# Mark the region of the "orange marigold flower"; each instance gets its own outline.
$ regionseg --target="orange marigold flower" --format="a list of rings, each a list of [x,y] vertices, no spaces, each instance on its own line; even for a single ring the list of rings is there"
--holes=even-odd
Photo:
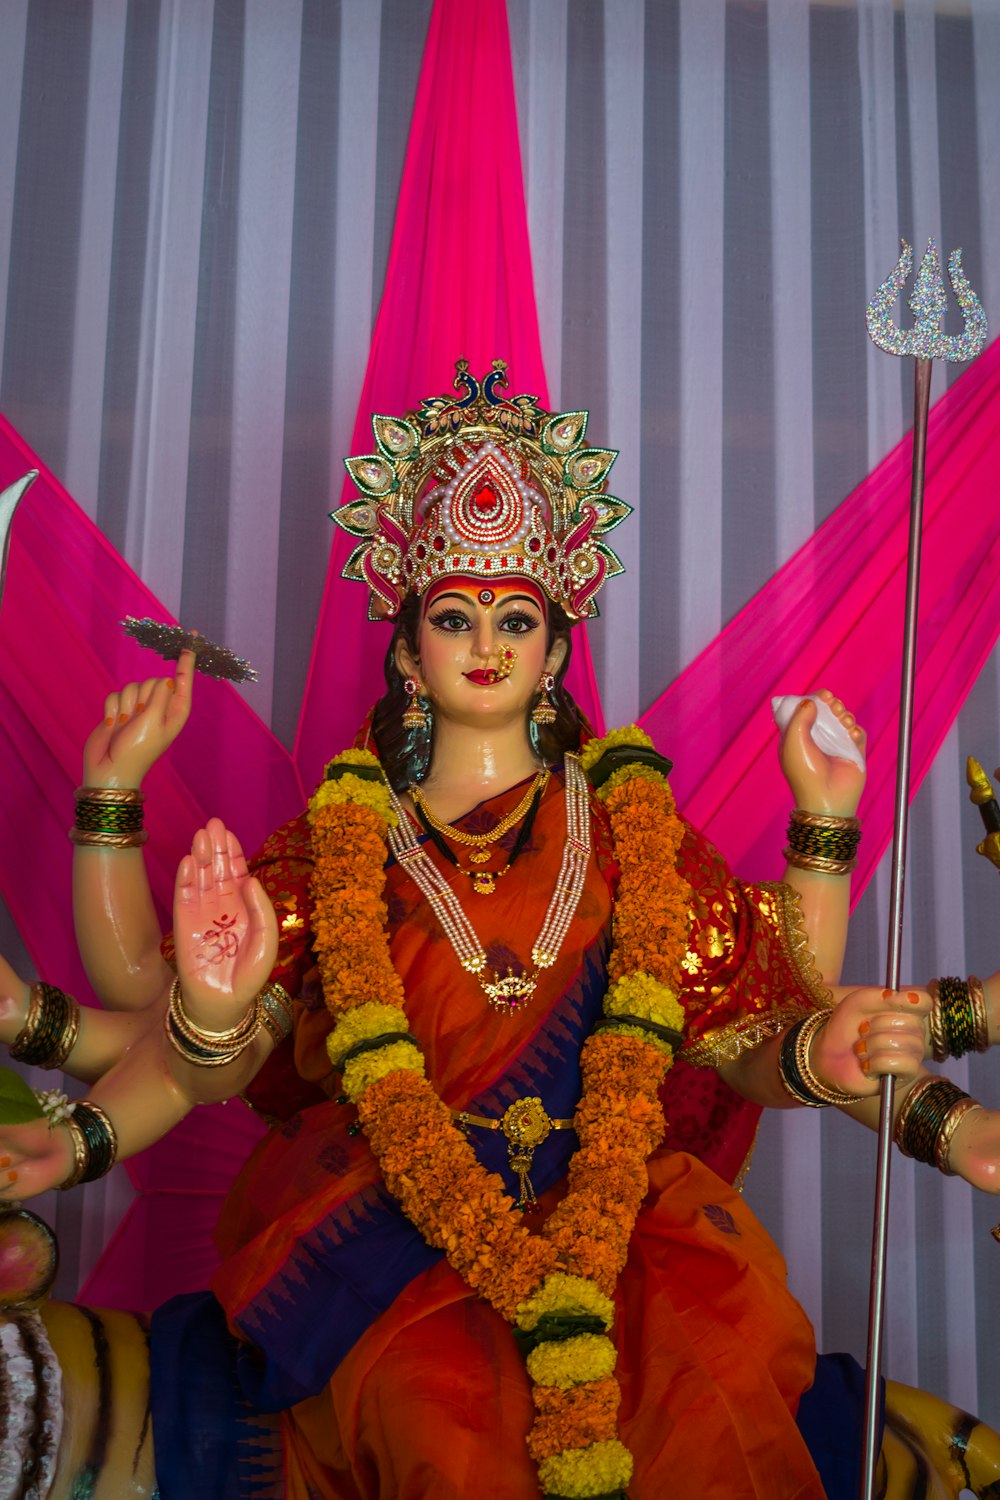
[[[621,1394],[617,1378],[609,1377],[570,1388],[534,1386],[533,1397],[538,1414],[527,1439],[530,1454],[535,1462],[566,1449],[581,1448],[593,1442],[610,1440],[617,1436],[617,1415]]]

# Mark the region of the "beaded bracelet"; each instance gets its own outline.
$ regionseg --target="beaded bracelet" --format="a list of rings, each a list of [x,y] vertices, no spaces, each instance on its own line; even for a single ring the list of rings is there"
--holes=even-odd
[[[148,834],[143,827],[143,814],[144,794],[136,789],[80,787],[75,793],[76,807],[74,827],[69,831],[70,840],[80,846],[115,848],[139,847],[147,841]]]
[[[797,808],[792,811],[787,831],[788,843],[784,851],[786,862],[798,868],[836,875],[849,874],[855,867],[857,850],[861,837],[860,821],[856,818],[812,813]]]
[[[959,1058],[969,1051],[986,1052],[990,1047],[989,1020],[982,981],[972,975],[966,981],[947,975],[929,985],[933,1001],[929,1019],[929,1032],[933,1058],[940,1063],[949,1057]]]
[[[80,1008],[75,999],[56,987],[40,982],[31,985],[29,1004],[25,1022],[9,1049],[11,1057],[26,1064],[46,1069],[54,1069],[63,1067],[78,1038],[81,1018]]]
[[[95,1181],[107,1174],[115,1164],[118,1152],[118,1138],[113,1124],[105,1110],[100,1106],[88,1100],[80,1100],[75,1103],[73,1113],[65,1123],[73,1142],[74,1164],[70,1175],[60,1186],[63,1191],[80,1184]]]
[[[829,1019],[829,1011],[819,1011],[793,1024],[783,1038],[778,1061],[779,1078],[787,1093],[798,1102],[814,1108],[837,1104],[857,1103],[862,1096],[834,1089],[823,1083],[812,1069],[809,1056],[813,1036]]]
[[[948,1156],[955,1131],[966,1114],[983,1107],[949,1080],[926,1074],[916,1082],[907,1094],[894,1127],[894,1139],[902,1154],[936,1167],[947,1175],[955,1175],[948,1164]]]
[[[261,1023],[271,1036],[276,1046],[280,1045],[292,1030],[292,1001],[286,990],[278,983],[270,982],[260,993],[258,998],[261,1005]]]

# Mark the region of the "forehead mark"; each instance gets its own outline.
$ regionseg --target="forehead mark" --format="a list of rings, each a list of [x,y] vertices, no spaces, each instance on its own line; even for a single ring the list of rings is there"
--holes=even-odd
[[[442,579],[428,589],[423,598],[423,612],[425,616],[432,604],[450,597],[470,606],[478,604],[487,609],[515,602],[529,603],[535,606],[544,617],[546,613],[546,600],[541,589],[536,589],[524,580],[505,582],[499,580],[489,588],[483,587],[479,580],[471,580],[466,587],[453,578],[446,580]]]

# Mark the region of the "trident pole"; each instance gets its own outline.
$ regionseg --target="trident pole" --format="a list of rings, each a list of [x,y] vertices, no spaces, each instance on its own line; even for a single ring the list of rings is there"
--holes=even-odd
[[[961,250],[953,251],[949,259],[949,278],[966,320],[961,336],[944,336],[942,329],[946,298],[936,245],[929,241],[909,302],[916,319],[913,330],[904,332],[891,323],[889,313],[912,269],[912,251],[904,241],[897,266],[868,303],[868,331],[878,347],[896,356],[916,356],[911,491],[892,854],[886,988],[899,989],[902,940],[909,796],[929,398],[933,359],[969,360],[979,353],[986,341],[986,316],[961,269]],[[879,1443],[879,1402],[883,1333],[894,1092],[891,1074],[881,1081],[869,1310],[861,1494],[863,1500],[875,1500],[874,1485]]]

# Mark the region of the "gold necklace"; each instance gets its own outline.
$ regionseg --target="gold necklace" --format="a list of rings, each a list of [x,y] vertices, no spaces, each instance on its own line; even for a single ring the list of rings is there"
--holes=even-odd
[[[488,832],[479,834],[470,834],[456,828],[440,819],[433,813],[419,787],[414,785],[409,788],[410,795],[414,803],[422,812],[430,826],[443,836],[472,850],[469,857],[472,864],[485,864],[492,856],[488,846],[496,842],[525,817],[536,795],[545,791],[551,772],[546,768],[537,773],[521,801]],[[475,872],[462,871],[475,880]]]
[[[406,870],[431,905],[462,967],[474,975],[493,1009],[513,1011],[535,992],[541,971],[554,965],[582,893],[591,847],[589,796],[587,781],[576,755],[565,755],[565,785],[566,835],[561,867],[543,924],[531,952],[533,970],[516,975],[508,968],[505,976],[494,973],[491,980],[487,979],[486,952],[448,880],[416,841],[411,821],[407,818],[395,792],[390,788],[390,800],[398,820],[388,833],[388,844],[399,865]]]

